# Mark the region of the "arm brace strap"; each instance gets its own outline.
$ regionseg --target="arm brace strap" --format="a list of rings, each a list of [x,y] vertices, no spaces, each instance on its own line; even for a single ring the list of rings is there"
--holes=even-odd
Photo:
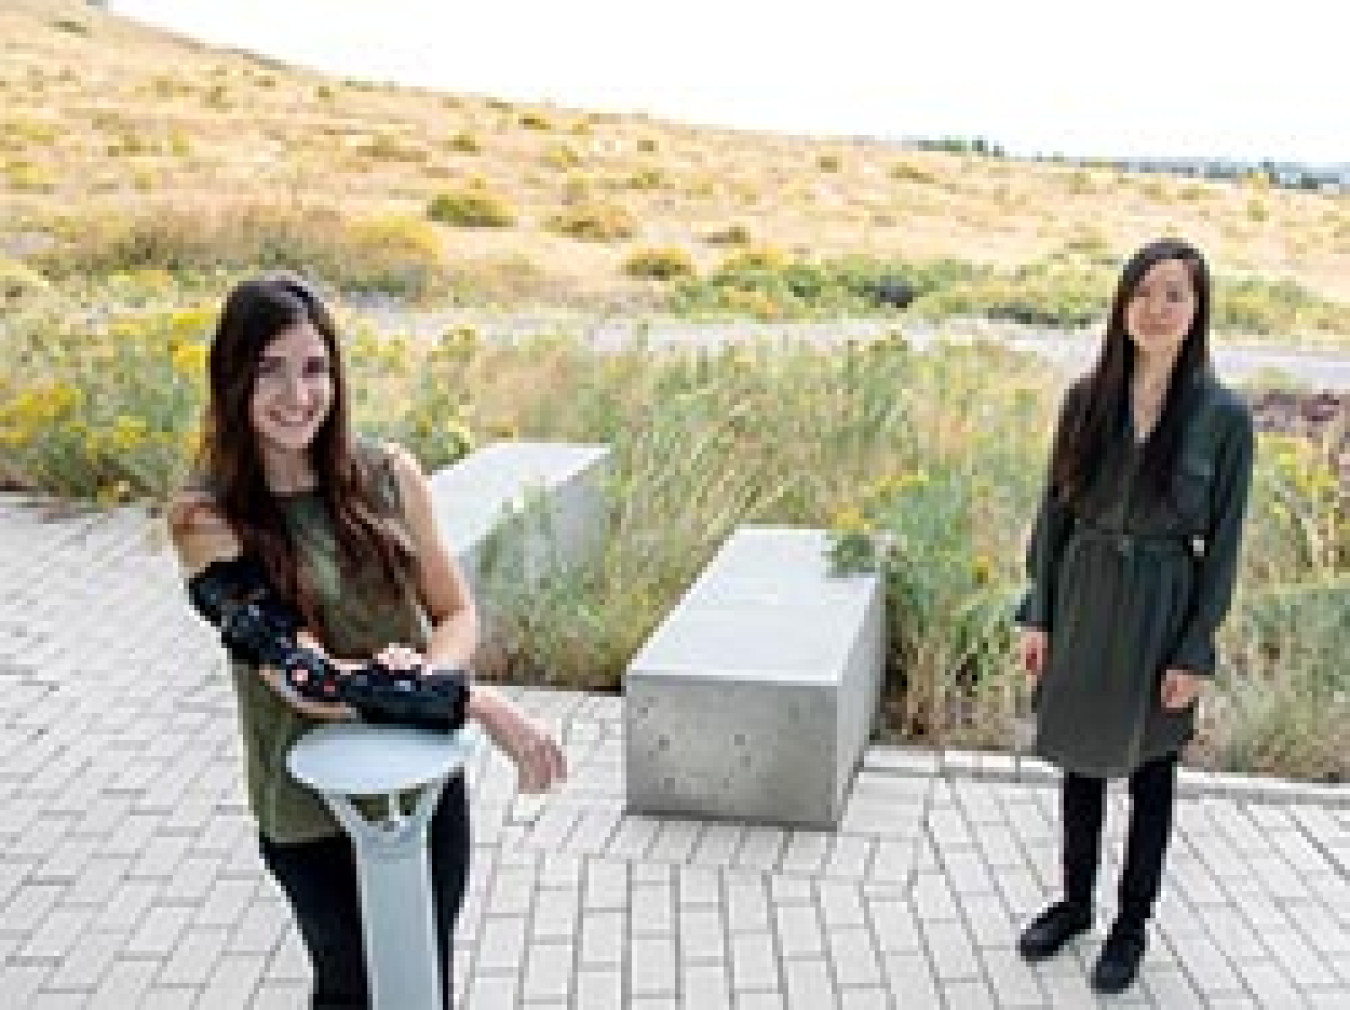
[[[304,626],[298,611],[278,598],[267,581],[265,571],[254,559],[243,557],[212,563],[188,581],[189,598],[195,610],[220,631],[222,642],[232,658],[254,666],[266,666],[281,671],[290,687],[303,697],[317,701],[346,703],[356,710],[364,721],[447,731],[456,729],[465,722],[468,693],[467,675],[460,671],[425,672],[394,670],[374,662],[351,673],[342,673],[325,657],[296,643],[296,634]]]

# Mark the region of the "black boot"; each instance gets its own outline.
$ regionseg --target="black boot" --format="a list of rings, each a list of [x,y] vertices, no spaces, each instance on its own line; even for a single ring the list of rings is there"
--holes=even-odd
[[[1128,988],[1136,979],[1146,949],[1146,934],[1143,926],[1118,918],[1113,925],[1094,968],[1091,979],[1092,989],[1101,994],[1117,994]]]
[[[1071,939],[1090,928],[1092,916],[1089,906],[1063,901],[1053,904],[1043,911],[1025,928],[1020,937],[1018,946],[1021,956],[1029,962],[1036,962],[1054,955]]]
[[[1045,909],[1025,928],[1019,939],[1019,953],[1030,963],[1053,956],[1073,937],[1087,930],[1091,926],[1093,897],[1104,812],[1105,780],[1066,773],[1061,786],[1063,899]]]

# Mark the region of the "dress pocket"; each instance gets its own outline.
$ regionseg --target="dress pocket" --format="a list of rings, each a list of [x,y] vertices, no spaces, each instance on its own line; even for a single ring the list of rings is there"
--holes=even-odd
[[[1204,457],[1187,455],[1182,458],[1173,485],[1173,502],[1177,517],[1187,529],[1206,529],[1208,525],[1210,498],[1214,475],[1214,466],[1212,461]]]

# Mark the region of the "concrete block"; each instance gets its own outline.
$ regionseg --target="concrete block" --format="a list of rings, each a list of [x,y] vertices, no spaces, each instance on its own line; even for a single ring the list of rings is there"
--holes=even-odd
[[[576,564],[601,545],[605,530],[604,486],[610,475],[610,448],[601,445],[514,441],[493,443],[429,477],[438,524],[470,582],[476,599],[482,600],[483,581],[493,558],[505,558],[504,549],[516,548],[512,560],[522,568],[525,580],[533,581],[555,566]]]
[[[884,650],[884,590],[878,575],[830,577],[824,530],[743,526],[735,532],[631,663],[627,675],[625,713],[626,792],[629,811],[829,827],[837,827],[848,789],[871,730],[881,683]]]

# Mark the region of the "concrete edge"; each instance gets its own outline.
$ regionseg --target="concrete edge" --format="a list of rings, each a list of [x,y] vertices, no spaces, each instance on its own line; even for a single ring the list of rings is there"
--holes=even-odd
[[[1041,784],[1053,784],[1059,780],[1060,772],[1056,767],[1036,757],[1003,752],[987,752],[871,744],[865,754],[861,769],[876,773]],[[1212,797],[1278,805],[1303,804],[1337,808],[1350,808],[1350,785],[1305,782],[1181,767],[1178,777],[1178,795],[1189,798]]]

